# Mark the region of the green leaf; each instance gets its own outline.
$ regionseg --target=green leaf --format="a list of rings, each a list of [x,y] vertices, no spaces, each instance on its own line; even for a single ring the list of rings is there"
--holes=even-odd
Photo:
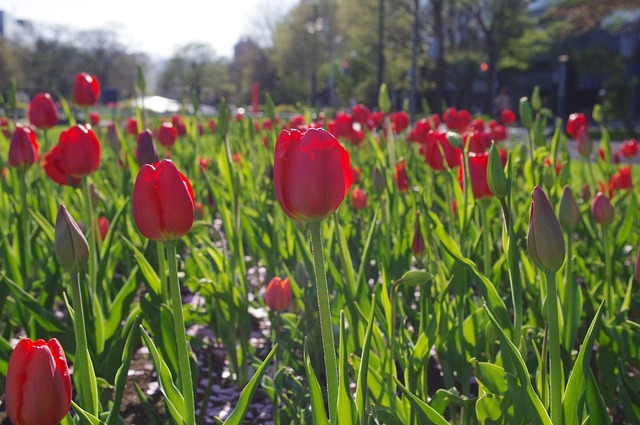
[[[402,392],[409,400],[412,405],[417,408],[419,412],[423,413],[429,424],[438,425],[450,425],[438,412],[426,403],[418,398],[413,394],[394,376],[393,379],[398,387]]]
[[[594,425],[611,425],[612,423],[606,406],[602,396],[599,390],[592,370],[588,369],[587,378],[586,402],[589,407],[589,412],[590,414],[588,418],[583,424]]]
[[[634,233],[633,228],[634,222],[637,214],[638,208],[635,192],[629,190],[628,195],[629,197],[628,208],[625,214],[622,223],[618,229],[617,234],[615,241],[616,247],[622,247],[628,240],[630,235]]]
[[[490,310],[486,308],[487,313],[495,329],[498,333],[499,338],[501,342],[501,351],[503,355],[508,357],[511,365],[522,386],[527,396],[526,398],[532,422],[536,425],[553,425],[543,404],[534,389],[526,365],[519,352],[508,337]]]
[[[139,251],[128,239],[123,236],[122,238],[129,247],[133,252],[138,266],[150,288],[154,293],[158,297],[160,297],[162,292],[160,280],[157,273],[150,264],[142,252]]]
[[[167,407],[173,419],[179,424],[183,423],[182,411],[184,413],[184,399],[182,395],[175,385],[170,370],[158,351],[153,341],[142,326],[140,326],[142,333],[143,342],[148,349],[158,374],[160,388],[165,397]]]
[[[584,401],[587,382],[586,382],[594,343],[597,332],[598,323],[603,307],[603,303],[601,303],[591,323],[577,357],[567,383],[563,401],[563,413],[565,425],[579,425],[582,421],[582,416],[584,409]]]
[[[267,356],[251,379],[244,388],[233,411],[224,423],[227,425],[241,425],[245,415],[248,410],[251,400],[261,381],[263,376],[266,371],[269,364],[276,352],[278,346],[276,343],[271,351]]]
[[[104,425],[104,423],[97,417],[88,412],[72,401],[72,405],[73,409],[78,415],[82,419],[83,423],[88,423],[92,425]]]
[[[113,404],[106,421],[106,425],[115,425],[119,417],[119,412],[122,399],[124,392],[125,386],[128,376],[128,372],[134,349],[137,344],[137,341],[139,337],[139,327],[140,317],[136,315],[133,317],[134,323],[129,332],[122,354],[122,364],[118,370],[115,377],[115,392]]]
[[[478,362],[476,359],[472,359],[477,380],[488,389],[491,393],[496,394],[503,395],[508,392],[508,384],[505,377],[506,373],[502,367],[490,363],[482,362]]]
[[[309,379],[309,388],[311,403],[311,410],[313,418],[313,423],[316,425],[328,425],[327,415],[325,410],[323,396],[321,388],[317,378],[311,366],[310,359],[307,350],[307,345],[305,340],[304,361],[308,379]]]
[[[356,392],[355,397],[357,410],[360,414],[360,423],[364,424],[366,419],[368,388],[368,380],[369,362],[371,346],[371,340],[375,318],[375,298],[373,298],[371,302],[371,310],[364,339],[361,361],[358,371]]]
[[[397,284],[404,284],[410,286],[421,286],[426,284],[433,279],[433,275],[428,272],[420,270],[411,270],[404,273],[402,277],[395,282]]]
[[[340,312],[340,323],[339,346],[340,359],[338,372],[339,380],[337,408],[338,415],[336,423],[346,425],[354,424],[357,412],[355,403],[350,392],[350,384],[348,372],[349,367],[347,347],[345,335],[345,315],[343,309]]]
[[[143,96],[146,90],[146,82],[142,68],[138,63],[136,66],[137,72],[136,87]]]

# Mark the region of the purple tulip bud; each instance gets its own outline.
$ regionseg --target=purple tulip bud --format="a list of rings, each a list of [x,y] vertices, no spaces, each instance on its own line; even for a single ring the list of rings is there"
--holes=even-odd
[[[613,220],[615,211],[613,207],[608,199],[603,193],[599,192],[594,198],[591,207],[591,211],[595,222],[602,225],[606,225],[610,224]]]
[[[530,221],[527,239],[527,245],[529,254],[531,258],[538,267],[546,272],[557,272],[564,262],[565,254],[565,246],[561,227],[546,196],[540,187],[536,186],[532,193],[532,202],[530,214]]]

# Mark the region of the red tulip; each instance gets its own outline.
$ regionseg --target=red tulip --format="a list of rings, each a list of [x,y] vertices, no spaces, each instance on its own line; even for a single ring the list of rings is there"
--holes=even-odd
[[[138,135],[138,127],[137,118],[135,117],[129,117],[126,122],[126,126],[125,124],[127,134],[135,136],[136,135]]]
[[[135,223],[141,233],[150,240],[174,240],[183,236],[190,230],[194,220],[194,193],[190,183],[177,169],[171,160],[163,160],[154,165],[146,164],[141,167],[136,179],[133,192],[132,206]]]
[[[172,123],[177,132],[178,136],[182,136],[186,135],[186,125],[185,125],[183,117],[180,115],[174,115],[170,118],[172,119]]]
[[[145,164],[153,164],[159,161],[159,157],[158,153],[151,131],[147,129],[138,135],[137,140],[137,147],[135,153],[135,155],[138,165],[141,166]]]
[[[274,311],[284,311],[289,307],[290,303],[291,295],[290,282],[288,277],[283,280],[279,277],[274,277],[267,285],[265,296],[265,302],[270,309]]]
[[[514,112],[508,109],[505,109],[501,111],[500,116],[500,121],[505,127],[514,123],[516,119],[515,114]]]
[[[621,189],[628,190],[632,188],[631,166],[627,166],[621,167],[617,172],[612,175],[610,180],[610,184],[613,190]]]
[[[448,168],[453,168],[460,165],[461,161],[461,149],[455,148],[453,147],[447,138],[445,133],[439,133],[436,131],[430,130],[425,138],[425,142],[421,149],[427,163],[434,171],[440,171],[444,169],[444,163],[441,151],[444,153]]]
[[[417,212],[414,228],[414,236],[411,249],[415,257],[419,259],[426,252],[426,248],[422,231],[419,217],[421,216]]]
[[[451,107],[446,109],[442,116],[444,122],[449,130],[454,131],[460,133],[468,127],[472,120],[471,114],[467,110],[463,110],[457,111],[456,108]]]
[[[363,189],[359,188],[355,188],[351,194],[351,203],[354,210],[359,210],[367,208],[367,197],[366,193]]]
[[[81,179],[70,176],[66,172],[62,167],[62,160],[59,145],[55,145],[51,150],[44,155],[42,165],[46,175],[55,182],[61,185],[70,185],[75,187],[79,186]]]
[[[210,131],[213,133],[216,131],[216,122],[212,117],[208,122],[208,126]],[[270,123],[270,120],[269,121]]]
[[[622,155],[626,158],[632,158],[636,156],[638,152],[638,143],[636,139],[629,139],[624,141],[621,147],[620,151]]]
[[[594,198],[591,207],[591,211],[595,222],[599,224],[606,225],[610,224],[613,220],[615,211],[613,206],[607,198],[603,193],[599,192]]]
[[[99,81],[96,76],[91,76],[84,72],[83,72],[76,75],[73,90],[73,94],[74,102],[79,106],[87,107],[95,105],[99,99],[100,91]]]
[[[329,130],[336,138],[345,137],[349,137],[353,129],[353,122],[352,118],[349,114],[342,112],[337,112],[334,121],[329,123]]]
[[[16,168],[24,169],[28,168],[38,161],[39,153],[39,147],[36,138],[35,132],[28,127],[21,126],[17,126],[12,135],[9,149],[8,160],[9,165]]]
[[[401,159],[396,165],[395,178],[398,188],[401,193],[408,191],[410,185],[406,168],[406,163],[405,159]]]
[[[327,217],[337,209],[344,199],[353,181],[353,174],[348,153],[331,133],[322,129],[310,129],[303,133],[296,130],[288,131],[284,130],[279,134],[276,142],[274,164],[274,176],[275,194],[284,212],[292,219],[303,222],[317,222]]]
[[[577,139],[580,134],[587,126],[587,121],[585,115],[581,113],[575,113],[570,115],[567,122],[566,131],[569,136],[575,139]]]
[[[399,133],[405,130],[409,126],[410,122],[409,115],[404,111],[399,111],[392,115],[392,128],[394,133]]]
[[[357,104],[352,107],[351,113],[354,121],[360,123],[363,128],[368,125],[368,120],[370,112],[369,108],[362,104]]]
[[[490,189],[487,180],[487,169],[489,154],[487,153],[477,153],[469,152],[469,169],[471,186],[474,198],[477,199],[481,199],[493,196],[493,194]],[[459,178],[462,183],[464,176],[463,167],[460,167]]]
[[[177,131],[174,127],[172,123],[168,122],[162,122],[159,129],[158,134],[158,139],[161,145],[167,148],[171,147],[175,144],[177,137]]]
[[[96,112],[95,111],[91,111],[89,112],[88,113],[88,118],[89,122],[92,127],[97,127],[99,124],[101,119],[100,115]]]
[[[93,173],[99,168],[101,148],[100,143],[95,134],[91,129],[81,125],[76,125],[61,133],[57,146],[60,150],[61,162],[62,167],[66,174],[76,178],[82,178]]]
[[[8,138],[10,134],[9,127],[9,120],[6,118],[8,117],[1,117],[0,120],[0,127],[1,131],[5,138]]]
[[[70,379],[64,351],[57,339],[51,339],[47,342],[41,339],[34,342],[27,338],[19,342],[12,353],[9,361],[6,382],[5,402],[8,415],[13,425],[56,425],[65,417],[70,408],[72,391]]]
[[[58,112],[54,102],[50,94],[48,93],[37,93],[31,101],[28,108],[28,117],[30,122],[37,128],[45,130],[56,126],[58,122]]]
[[[106,238],[109,228],[109,222],[107,218],[103,216],[98,218],[98,226],[100,238],[100,240],[104,240]]]

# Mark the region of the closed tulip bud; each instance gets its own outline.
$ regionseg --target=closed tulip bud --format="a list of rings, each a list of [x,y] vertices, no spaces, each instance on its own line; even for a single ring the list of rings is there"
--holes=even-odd
[[[302,222],[318,222],[329,216],[340,206],[352,184],[353,178],[349,155],[332,134],[321,128],[312,128],[303,133],[297,130],[284,130],[279,134],[276,142],[274,164],[274,182],[276,198],[285,213],[292,219]]]
[[[379,195],[379,194],[383,193],[384,190],[386,186],[385,178],[380,170],[377,166],[374,166],[374,168],[372,174],[372,186],[375,193]]]
[[[591,211],[595,222],[602,225],[609,225],[613,221],[615,209],[614,208],[607,197],[603,193],[599,192],[594,198],[591,207]]]
[[[88,117],[89,123],[91,126],[92,127],[97,127],[99,124],[101,120],[101,119],[100,115],[96,112],[94,111],[92,111],[88,113]]]
[[[190,183],[177,169],[171,160],[162,160],[156,165],[144,164],[137,175],[133,191],[132,206],[135,223],[141,233],[150,240],[173,240],[178,239],[187,233],[191,229],[194,219],[194,194]]]
[[[274,311],[285,311],[290,305],[291,296],[290,281],[288,277],[283,280],[279,277],[274,277],[267,285],[265,296],[265,302],[270,309]]]
[[[28,117],[31,124],[37,128],[45,130],[54,127],[58,122],[58,112],[54,102],[50,94],[48,93],[37,93],[30,103],[28,109]]]
[[[54,240],[56,257],[60,265],[65,271],[76,272],[89,261],[89,247],[86,239],[76,222],[66,209],[64,205],[60,205],[56,218]]]
[[[491,192],[499,198],[504,198],[507,193],[507,180],[502,162],[496,145],[493,143],[490,150],[487,172],[487,182]]]
[[[41,339],[34,342],[26,338],[20,341],[12,352],[8,365],[5,387],[5,403],[8,417],[13,425],[56,425],[66,416],[70,408],[72,392],[70,378],[65,354],[59,342],[54,338],[46,342]]]
[[[520,119],[523,124],[526,128],[531,128],[533,121],[533,117],[532,112],[531,105],[527,97],[522,97],[519,102],[519,111]]]
[[[138,165],[141,166],[145,164],[154,164],[159,161],[159,156],[151,131],[148,129],[138,135],[137,140],[137,148],[135,154]]]
[[[388,91],[387,84],[383,83],[380,88],[378,100],[378,105],[381,111],[386,114],[390,113],[391,107],[391,102]]]
[[[76,75],[73,90],[73,94],[74,102],[79,106],[87,107],[95,105],[99,99],[100,91],[100,87],[99,82],[96,76],[92,76],[84,72],[83,72]]]
[[[446,138],[453,147],[459,149],[463,147],[463,142],[462,138],[460,134],[454,131],[448,131],[446,134]]]
[[[550,190],[553,186],[555,182],[556,176],[555,171],[550,167],[544,167],[542,171],[542,183],[544,187],[548,190]]]
[[[99,217],[97,222],[98,226],[97,225],[99,232],[101,242],[102,240],[103,242],[106,237],[109,229],[109,222],[107,218],[103,216]]]
[[[119,133],[114,123],[110,123],[107,127],[107,133],[106,137],[108,142],[110,146],[114,151],[115,153],[119,153],[122,145]]]
[[[561,227],[567,232],[572,232],[580,221],[580,212],[572,190],[568,185],[564,185],[559,207],[558,218]]]
[[[401,159],[396,165],[395,174],[395,178],[399,192],[404,193],[409,190],[410,184],[406,168],[406,159]]]
[[[414,228],[414,235],[411,249],[414,256],[419,259],[425,254],[426,248],[419,218],[421,214],[417,213]]]
[[[532,193],[532,203],[531,207],[529,228],[527,238],[527,245],[529,254],[534,263],[541,269],[546,272],[557,272],[564,262],[565,252],[565,246],[560,225],[546,196],[540,187],[536,186]]]
[[[24,169],[28,168],[37,162],[39,155],[39,146],[37,142],[35,133],[28,127],[16,126],[16,127],[11,138],[8,157],[8,161],[9,165],[15,168]]]
[[[539,86],[535,86],[532,93],[531,100],[531,106],[533,110],[538,111],[541,109],[542,105]]]

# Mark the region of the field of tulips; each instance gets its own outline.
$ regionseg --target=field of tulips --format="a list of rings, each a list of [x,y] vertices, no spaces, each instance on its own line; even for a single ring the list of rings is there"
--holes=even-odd
[[[8,113],[0,140],[0,215],[3,231],[0,240],[0,382],[5,396],[1,412],[15,425],[152,423],[161,424],[419,424],[592,425],[640,423],[640,312],[638,249],[640,238],[636,140],[611,142],[599,107],[589,117],[575,113],[564,123],[541,105],[537,91],[520,100],[519,108],[491,119],[453,108],[411,122],[405,111],[392,111],[383,85],[378,105],[324,115],[305,110],[294,116],[279,116],[267,95],[263,116],[233,115],[223,102],[216,118],[195,115],[149,116],[143,108],[129,116],[114,108],[111,116],[97,115],[98,79],[78,73],[72,100],[54,99],[48,94],[35,95],[23,120]],[[140,360],[148,362],[145,389],[134,380]],[[134,405],[139,413],[134,420],[123,413]],[[231,389],[232,400],[220,396]]]

